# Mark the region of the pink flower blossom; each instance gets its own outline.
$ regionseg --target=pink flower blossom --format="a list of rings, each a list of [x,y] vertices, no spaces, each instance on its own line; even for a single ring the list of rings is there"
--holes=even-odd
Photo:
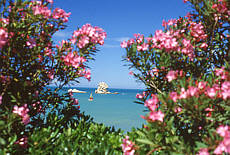
[[[195,37],[198,42],[200,39],[204,39],[203,40],[207,38],[207,36],[204,31],[203,28],[204,30],[204,25],[203,27],[202,23],[198,23],[192,22],[190,24],[190,31],[192,32],[190,32],[193,37]]]
[[[174,111],[176,113],[180,113],[182,110],[182,108],[178,107],[176,107]]]
[[[79,41],[77,45],[78,45],[79,48],[84,48],[88,43],[89,45],[90,39],[90,38],[86,36],[81,36]]]
[[[224,126],[222,125],[218,127],[217,130],[216,130],[219,135],[223,137],[228,136],[226,135],[230,134],[228,130],[230,130],[229,126],[225,125],[227,126]]]
[[[52,4],[53,4],[53,0],[47,0],[47,2],[51,3]]]
[[[198,88],[201,90],[205,88],[207,83],[208,82],[202,82],[202,81],[198,83]]]
[[[211,97],[209,98],[214,98],[215,97],[217,93],[215,88],[206,88],[206,92],[207,96]]]
[[[51,11],[48,7],[44,6],[40,5],[42,4],[38,4],[32,7],[33,13],[35,16],[38,15],[42,15],[46,18],[49,18],[51,15]]]
[[[188,93],[185,89],[186,88],[181,88],[181,92],[179,98],[180,99],[186,99],[187,98],[189,94]]]
[[[159,121],[163,122],[164,114],[160,111],[151,111],[149,114],[148,119],[152,121]]]
[[[187,91],[190,96],[195,96],[199,93],[199,89],[195,87],[192,86],[191,85]]]
[[[146,43],[141,44],[143,45],[138,45],[137,48],[138,51],[144,51],[148,50],[149,45]]]
[[[217,148],[214,150],[214,154],[222,154],[223,152],[228,153],[230,153],[230,135],[229,126],[224,126],[222,125],[217,128],[217,133],[224,138],[223,141],[221,141]]]
[[[124,138],[123,140],[123,144],[120,146],[122,146],[123,154],[126,155],[134,155],[135,151],[134,144],[133,142],[129,140],[129,136],[126,136],[125,140]]]
[[[142,99],[144,96],[145,95],[141,94],[137,93],[136,96],[137,99]]]
[[[0,28],[0,48],[1,48],[5,45],[8,40],[8,33],[4,28]]]
[[[198,153],[197,155],[209,155],[208,148],[201,148]]]
[[[52,17],[55,19],[62,19],[63,22],[68,22],[68,17],[72,14],[70,13],[71,12],[67,13],[62,9],[58,8],[54,8],[56,9],[53,11]]]
[[[177,102],[177,100],[179,97],[177,93],[178,92],[170,92],[170,99],[171,99],[175,102]]]
[[[72,40],[76,40],[71,42],[76,42],[77,40],[77,46],[80,48],[84,48],[90,43],[94,44],[98,44],[103,45],[104,43],[104,39],[106,38],[106,34],[103,29],[102,29],[98,27],[94,27],[89,24],[86,24],[82,26],[83,27],[73,32]]]
[[[224,73],[224,68],[217,68],[219,69],[215,69],[215,72],[216,76],[222,76]]]
[[[144,106],[148,107],[151,111],[153,111],[157,108],[157,104],[159,100],[158,99],[156,95],[153,95],[152,98],[149,99],[145,101],[145,102]]]
[[[175,79],[177,78],[177,76],[178,72],[176,71],[171,70],[171,71],[168,72],[166,76],[166,77],[168,80],[170,82]]]
[[[0,94],[0,106],[2,103],[2,96]]]
[[[27,104],[24,105],[20,107],[16,106],[14,106],[13,113],[18,114],[22,119],[22,121],[25,125],[29,123],[30,122],[30,118],[28,114],[29,110],[27,107]]]
[[[89,81],[91,80],[91,69],[90,71],[89,69],[85,71],[85,73],[84,77]]]
[[[67,55],[62,57],[64,62],[67,66],[72,66],[77,69],[79,66],[83,65],[83,63],[87,60],[83,57],[81,57],[75,53],[74,55],[72,52],[69,52]]]
[[[78,99],[73,99],[73,105],[78,105],[79,103]]]
[[[226,81],[222,83],[221,86],[221,91],[222,89],[221,93],[223,97],[224,101],[225,100],[228,98],[230,98],[230,82],[228,81]]]
[[[214,111],[214,109],[210,108],[206,108],[205,111],[209,113],[206,114],[206,117],[211,117],[212,115],[212,111]]]
[[[128,47],[128,43],[126,41],[122,41],[124,42],[120,42],[122,43],[120,44],[122,48],[127,48]]]

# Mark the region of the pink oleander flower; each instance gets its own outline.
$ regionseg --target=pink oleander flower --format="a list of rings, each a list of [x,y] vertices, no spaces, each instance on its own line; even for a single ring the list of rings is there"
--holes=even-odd
[[[52,4],[53,4],[53,0],[47,0],[47,2],[51,3]]]
[[[174,110],[175,113],[180,113],[182,110],[182,108],[178,107],[177,106]]]
[[[40,5],[42,4],[38,4],[32,7],[33,13],[35,16],[38,15],[42,15],[46,18],[49,18],[51,15],[51,11],[48,7],[44,6]]]
[[[53,11],[52,17],[55,19],[62,19],[63,22],[68,22],[68,19],[71,14],[70,12],[68,13],[67,13],[62,9],[58,8],[54,8],[56,9]]]
[[[220,68],[215,69],[215,72],[216,76],[222,76],[224,73],[225,72],[224,67]]]
[[[206,88],[206,93],[208,97],[213,98],[216,96],[217,92],[218,91],[214,88]]]
[[[148,107],[151,111],[153,111],[157,108],[157,104],[159,101],[156,95],[152,95],[152,97],[150,99],[146,100],[144,106]]]
[[[87,69],[89,70],[86,70],[84,74],[86,74],[84,76],[89,82],[91,79],[91,70]]]
[[[169,82],[170,82],[175,79],[177,78],[177,76],[178,72],[176,71],[174,71],[172,70],[168,72],[166,76],[166,77],[168,81]]]
[[[186,88],[181,88],[181,92],[179,98],[180,99],[186,99],[187,98],[189,94],[188,93],[185,89]]]
[[[223,152],[228,153],[230,153],[230,133],[229,126],[224,126],[222,125],[217,128],[217,133],[221,135],[220,136],[224,137],[223,138],[223,140],[222,140],[214,151],[214,154],[222,154]]]
[[[148,50],[149,45],[146,43],[141,44],[143,45],[138,45],[137,48],[138,51],[144,51]]]
[[[141,94],[137,93],[136,96],[137,99],[142,99],[144,96],[145,95]]]
[[[22,121],[25,125],[29,123],[30,122],[30,118],[28,114],[29,110],[27,107],[27,104],[24,105],[20,107],[16,106],[14,106],[13,111],[13,113],[18,114],[22,119]]]
[[[164,49],[167,51],[165,52],[169,52],[173,51],[178,50],[179,46],[178,42],[177,41],[176,36],[177,34],[173,31],[167,31],[166,33],[161,30],[157,30],[155,33],[155,35],[151,38],[153,39],[149,39],[148,38],[149,42],[153,43],[153,48]]]
[[[208,148],[201,148],[198,153],[197,155],[209,155]]]
[[[160,111],[152,111],[148,114],[150,115],[146,118],[149,120],[154,122],[155,121],[159,121],[163,122],[164,116],[164,114]]]
[[[198,89],[200,89],[201,90],[206,88],[206,86],[207,82],[202,82],[202,81],[198,83]]]
[[[207,38],[207,36],[204,31],[203,28],[204,30],[204,25],[203,27],[202,23],[200,23],[190,22],[190,31],[192,32],[190,32],[192,36],[196,38],[197,41],[201,40],[202,38],[203,40]]]
[[[128,43],[126,41],[122,41],[124,42],[121,42],[120,46],[123,48],[127,48],[128,47]]]
[[[194,96],[198,95],[199,91],[199,89],[195,87],[192,86],[191,85],[187,91],[190,96]]]
[[[222,83],[221,86],[221,94],[224,100],[227,100],[225,99],[230,98],[230,81],[226,81]]]
[[[133,142],[129,140],[129,136],[126,136],[125,140],[124,138],[123,140],[123,144],[121,144],[123,152],[123,155],[134,155],[135,151],[134,144]]]
[[[176,24],[177,20],[175,19],[171,19],[166,22],[165,20],[163,20],[162,25],[164,27],[170,26]]]
[[[19,144],[21,147],[26,148],[27,148],[28,144],[28,138],[25,136],[19,139],[19,140],[15,142],[15,144]]]
[[[0,94],[0,106],[2,103],[2,96]]]
[[[0,18],[1,25],[2,24],[4,25],[2,26],[7,26],[9,23],[9,19],[7,18]]]
[[[62,58],[64,62],[67,66],[72,66],[77,69],[79,67],[82,65],[83,65],[83,63],[87,60],[83,57],[81,57],[75,53],[74,55],[72,52],[69,52],[67,55],[62,57]]]
[[[218,11],[218,13],[224,14],[227,13],[225,14],[230,14],[228,11],[230,10],[227,8],[227,3],[222,1],[218,1],[222,3],[214,4],[213,4],[212,8]]]
[[[229,133],[230,135],[229,131],[230,133],[229,129],[230,131],[230,127],[226,125],[226,126],[221,125],[221,126],[218,127],[217,130],[216,130],[219,135],[223,137],[227,136]]]
[[[170,99],[171,99],[175,102],[177,102],[177,99],[179,99],[179,97],[177,93],[178,92],[170,92],[169,97],[170,95]]]
[[[77,42],[77,46],[80,48],[84,48],[90,43],[94,44],[94,45],[98,44],[102,45],[104,44],[104,40],[106,37],[106,32],[104,32],[104,30],[98,27],[94,27],[89,24],[86,24],[82,26],[83,27],[75,31],[74,32],[72,38],[72,43],[73,43]]]
[[[1,48],[7,43],[8,39],[8,33],[4,28],[0,28],[0,48]]]
[[[78,99],[73,99],[73,105],[78,105],[79,103]]]
[[[83,48],[88,44],[90,43],[90,38],[86,36],[82,36],[79,41],[77,45],[78,45],[79,48]]]
[[[206,108],[205,111],[209,113],[206,114],[206,117],[211,117],[212,115],[212,111],[214,111],[214,109],[210,108]]]

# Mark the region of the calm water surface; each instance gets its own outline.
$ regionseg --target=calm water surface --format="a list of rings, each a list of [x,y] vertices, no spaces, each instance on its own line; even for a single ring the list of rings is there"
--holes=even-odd
[[[86,88],[68,87],[70,88],[65,88],[64,87],[63,92],[68,92],[68,89],[73,89],[75,88],[82,91],[86,91],[88,93],[73,93],[73,97],[78,99],[79,100],[80,110],[86,112],[84,113],[93,117],[95,122],[102,123],[106,125],[113,126],[115,126],[115,128],[120,128],[126,131],[130,131],[132,127],[139,128],[143,126],[141,125],[145,123],[145,121],[139,116],[141,115],[145,115],[144,109],[145,109],[143,105],[140,105],[133,102],[136,101],[136,97],[135,99],[136,94],[141,92],[144,90],[126,89],[107,89],[111,92],[118,92],[119,94],[94,94],[95,88]],[[93,101],[88,101],[90,94],[91,92],[93,96]]]

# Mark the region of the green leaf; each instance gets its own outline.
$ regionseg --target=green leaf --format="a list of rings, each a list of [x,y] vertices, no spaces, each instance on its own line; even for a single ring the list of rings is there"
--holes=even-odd
[[[147,139],[137,139],[135,140],[141,143],[148,144],[153,146],[155,144],[153,142]]]
[[[1,145],[5,145],[6,143],[4,139],[0,137],[0,143]]]
[[[207,145],[201,142],[196,142],[197,147],[200,148],[207,148]]]

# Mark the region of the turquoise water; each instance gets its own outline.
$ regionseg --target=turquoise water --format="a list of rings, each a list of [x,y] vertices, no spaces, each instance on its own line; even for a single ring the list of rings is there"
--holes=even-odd
[[[133,102],[136,101],[136,94],[141,92],[144,90],[126,89],[107,89],[111,92],[118,92],[119,94],[94,94],[95,88],[86,88],[68,87],[70,88],[65,88],[62,90],[68,92],[68,89],[74,89],[74,88],[82,91],[86,91],[88,93],[73,93],[73,97],[78,99],[79,100],[80,110],[85,112],[85,114],[89,115],[94,118],[94,121],[98,123],[104,123],[104,124],[109,126],[113,126],[117,129],[120,128],[126,131],[130,131],[132,127],[139,128],[143,127],[141,126],[146,122],[139,116],[141,115],[145,115],[144,109],[145,109],[143,105],[137,104]],[[88,101],[91,91],[93,96],[93,101]]]

